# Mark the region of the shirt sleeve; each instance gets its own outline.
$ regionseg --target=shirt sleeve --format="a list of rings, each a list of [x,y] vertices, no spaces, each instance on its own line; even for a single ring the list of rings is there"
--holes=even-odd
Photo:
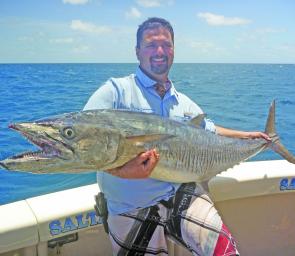
[[[205,130],[209,131],[213,133],[216,133],[216,128],[214,122],[210,119],[205,118],[204,120],[205,122]]]
[[[106,81],[100,88],[95,91],[89,99],[85,106],[84,105],[83,111],[87,110],[100,109],[111,109],[116,108],[117,102],[117,93],[112,81],[111,80]]]

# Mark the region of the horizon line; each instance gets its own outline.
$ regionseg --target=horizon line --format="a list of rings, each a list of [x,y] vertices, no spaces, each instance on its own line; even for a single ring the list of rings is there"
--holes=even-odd
[[[0,62],[0,65],[19,64],[140,64],[137,62]],[[294,65],[295,63],[274,62],[175,62],[172,64],[254,64],[261,64],[280,65]]]

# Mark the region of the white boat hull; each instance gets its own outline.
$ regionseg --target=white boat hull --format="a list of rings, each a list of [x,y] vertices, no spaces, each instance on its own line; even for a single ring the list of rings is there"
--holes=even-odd
[[[224,221],[236,239],[240,253],[244,256],[251,255],[294,255],[295,247],[295,166],[283,160],[277,161],[265,161],[244,163],[210,180],[208,185],[211,196]],[[87,256],[98,255],[112,255],[109,240],[102,227],[101,222],[94,214],[94,195],[99,192],[97,184],[91,185],[49,194],[1,206],[0,207],[0,256],[21,255],[29,256],[66,255],[83,255]],[[168,240],[169,255],[190,255],[188,252]]]
[[[295,250],[295,188],[292,183],[295,185],[295,166],[284,160],[274,161],[248,162],[234,168],[216,177],[209,182],[209,188],[216,207],[237,241],[238,247],[241,255],[253,255],[257,256],[274,255],[286,255],[295,256]]]

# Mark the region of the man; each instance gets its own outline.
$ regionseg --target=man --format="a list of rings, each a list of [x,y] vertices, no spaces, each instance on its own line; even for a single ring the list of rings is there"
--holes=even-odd
[[[238,255],[234,241],[215,209],[212,202],[200,185],[194,183],[180,184],[160,181],[148,178],[161,156],[153,149],[139,155],[122,166],[117,168],[98,173],[98,183],[107,201],[109,214],[108,219],[109,233],[115,255],[163,255],[168,254],[166,239],[166,235],[187,248],[195,255]],[[110,108],[146,112],[172,118],[191,118],[203,112],[200,108],[186,96],[176,91],[172,83],[167,76],[174,59],[174,32],[169,22],[160,18],[150,18],[140,25],[137,32],[136,56],[140,63],[136,73],[122,78],[111,78],[93,94],[83,110]],[[205,120],[204,129],[226,136],[241,138],[261,138],[269,139],[266,134],[259,132],[248,132],[236,131],[216,126],[209,120]]]

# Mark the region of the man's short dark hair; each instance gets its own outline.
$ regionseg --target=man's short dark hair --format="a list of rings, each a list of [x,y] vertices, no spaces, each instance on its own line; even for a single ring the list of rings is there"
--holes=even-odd
[[[156,28],[161,27],[165,28],[170,32],[173,43],[174,43],[174,32],[172,27],[170,23],[166,20],[162,18],[154,17],[150,18],[149,18],[140,25],[139,26],[137,32],[137,40],[136,47],[139,48],[140,48],[140,43],[142,40],[143,35],[144,31],[148,29],[152,29]]]

